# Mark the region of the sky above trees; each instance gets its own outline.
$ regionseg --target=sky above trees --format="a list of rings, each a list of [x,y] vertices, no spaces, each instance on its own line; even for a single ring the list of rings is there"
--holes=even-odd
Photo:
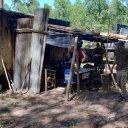
[[[46,3],[53,7],[54,5],[54,0],[37,0],[40,4],[41,7],[43,7],[45,3]],[[5,3],[9,5],[10,7],[12,3],[12,0],[5,0]],[[77,0],[70,0],[72,4]]]

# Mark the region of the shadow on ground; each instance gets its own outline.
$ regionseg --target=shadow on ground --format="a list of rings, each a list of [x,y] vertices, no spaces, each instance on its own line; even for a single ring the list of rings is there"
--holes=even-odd
[[[128,114],[128,103],[126,102],[119,103],[117,102],[118,96],[119,94],[115,92],[106,93],[85,91],[78,97],[67,103],[64,102],[64,95],[63,93],[64,89],[62,88],[56,88],[45,93],[32,95],[14,95],[16,94],[11,95],[6,93],[2,94],[0,94],[0,127],[9,128],[83,128],[108,128],[108,126],[111,128],[115,128],[119,127],[123,128],[128,126],[128,120],[127,122]]]

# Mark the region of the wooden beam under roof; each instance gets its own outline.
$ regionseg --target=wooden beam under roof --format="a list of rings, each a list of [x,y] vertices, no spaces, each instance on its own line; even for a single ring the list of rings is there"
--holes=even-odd
[[[79,29],[68,27],[58,25],[54,25],[48,24],[48,28],[51,29],[64,31],[68,33],[71,33],[76,34],[74,33],[79,34],[83,34],[81,33],[85,34],[85,33],[96,36],[99,36],[101,34],[98,32],[96,32],[83,29]]]
[[[128,40],[128,36],[118,34],[110,33],[108,35],[107,31],[106,33],[100,33],[100,35],[104,36],[108,36],[110,38],[115,38],[119,39]]]

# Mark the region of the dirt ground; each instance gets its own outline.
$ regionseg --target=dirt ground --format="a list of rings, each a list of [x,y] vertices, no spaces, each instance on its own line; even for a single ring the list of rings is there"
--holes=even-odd
[[[5,93],[0,94],[0,128],[128,128],[128,95],[126,101],[120,102],[118,102],[118,98],[119,94],[116,92],[111,91],[110,93],[99,92],[83,91],[79,97],[76,97],[72,100],[67,103],[64,102],[64,88],[57,88],[44,93],[32,95],[28,94],[20,95]]]

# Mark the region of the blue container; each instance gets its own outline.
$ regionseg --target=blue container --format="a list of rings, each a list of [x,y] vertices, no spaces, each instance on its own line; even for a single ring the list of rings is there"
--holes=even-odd
[[[68,81],[70,73],[70,69],[65,69],[64,72],[64,83],[68,83]],[[74,71],[73,71],[71,80],[71,84],[73,84],[77,81],[76,80],[74,76]]]
[[[69,70],[70,73],[70,70],[71,62],[68,62],[69,63],[66,63],[65,67],[66,65],[65,69],[66,68],[65,70]]]

